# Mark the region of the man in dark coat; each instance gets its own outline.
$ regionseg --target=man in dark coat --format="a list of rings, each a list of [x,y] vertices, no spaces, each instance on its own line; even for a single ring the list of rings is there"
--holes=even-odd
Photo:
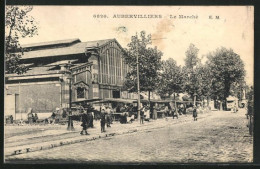
[[[94,111],[93,107],[89,107],[87,110],[88,114],[88,127],[94,128],[92,127],[94,127],[93,122],[94,117],[93,116],[93,111]]]
[[[111,127],[110,123],[111,125],[111,108],[108,106],[107,106],[105,111],[106,113],[106,117],[107,121],[106,119],[107,125],[107,127]]]
[[[144,118],[144,106],[140,111],[140,124],[143,124]]]
[[[38,119],[38,117],[37,113],[35,113],[34,118],[34,122],[36,123]]]
[[[89,122],[88,116],[85,110],[84,111],[82,117],[82,122],[81,127],[82,125],[82,131],[80,133],[82,136],[84,133],[84,131],[86,135],[89,135],[87,132],[88,120]]]
[[[103,108],[101,111],[101,117],[100,121],[101,125],[101,133],[104,132],[105,132],[105,126],[106,120],[105,111]]]

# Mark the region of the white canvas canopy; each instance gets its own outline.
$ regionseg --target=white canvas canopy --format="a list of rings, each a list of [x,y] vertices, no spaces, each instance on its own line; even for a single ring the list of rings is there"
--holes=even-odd
[[[239,99],[233,96],[229,96],[225,99],[228,101],[237,101]]]

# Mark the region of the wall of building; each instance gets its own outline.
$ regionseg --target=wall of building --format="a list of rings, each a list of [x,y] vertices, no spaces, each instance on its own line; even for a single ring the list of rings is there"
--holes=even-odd
[[[30,83],[24,84],[26,83],[21,83],[19,88],[19,84],[11,85],[6,85],[8,86],[7,93],[10,94],[19,94],[17,95],[16,104],[16,113],[23,112],[21,113],[25,113],[30,109],[28,108],[32,108],[34,113],[41,112],[50,112],[54,111],[57,107],[60,107],[61,99],[60,94],[61,92],[60,83],[56,82],[58,83],[50,82],[52,83],[45,83],[39,84],[35,83],[31,84]]]
[[[127,65],[124,63],[122,55],[122,50],[115,41],[113,42],[111,42],[107,45],[102,48],[100,53],[99,68],[99,83],[102,84],[107,84],[111,85],[122,86],[127,72]]]
[[[99,56],[96,54],[92,54],[90,58],[87,60],[93,64],[92,66],[91,73],[91,79],[92,89],[93,99],[101,98],[100,95],[100,90],[98,82],[99,84],[99,77],[100,79],[99,74],[100,74],[99,65]]]

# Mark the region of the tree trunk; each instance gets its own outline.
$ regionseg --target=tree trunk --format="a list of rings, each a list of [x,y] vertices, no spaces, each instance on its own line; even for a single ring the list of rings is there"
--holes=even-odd
[[[148,100],[149,108],[151,106],[150,99],[150,89],[148,92]]]
[[[224,92],[225,90],[224,97],[223,99],[226,99],[230,94],[230,88],[231,84],[228,78],[230,77],[226,77],[225,80],[225,85],[224,83],[225,87],[225,88]]]
[[[175,93],[174,91],[174,102],[175,110],[177,108],[176,104],[176,100]]]
[[[209,96],[207,96],[207,106],[209,106]]]

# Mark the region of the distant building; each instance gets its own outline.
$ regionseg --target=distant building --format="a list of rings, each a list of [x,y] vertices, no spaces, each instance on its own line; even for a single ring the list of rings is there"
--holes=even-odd
[[[78,39],[72,39],[68,40],[56,41],[51,42],[32,44],[22,46],[25,51],[21,61],[21,62],[30,69],[26,73],[21,75],[13,74],[6,74],[6,97],[12,97],[15,101],[11,107],[14,107],[16,113],[19,112],[26,113],[31,107],[34,112],[50,112],[56,110],[56,108],[68,108],[70,101],[70,95],[72,104],[77,104],[110,98],[132,99],[137,98],[135,94],[131,94],[121,89],[126,75],[128,71],[128,67],[124,62],[122,56],[124,51],[116,39],[112,39],[84,42],[82,42]]]

